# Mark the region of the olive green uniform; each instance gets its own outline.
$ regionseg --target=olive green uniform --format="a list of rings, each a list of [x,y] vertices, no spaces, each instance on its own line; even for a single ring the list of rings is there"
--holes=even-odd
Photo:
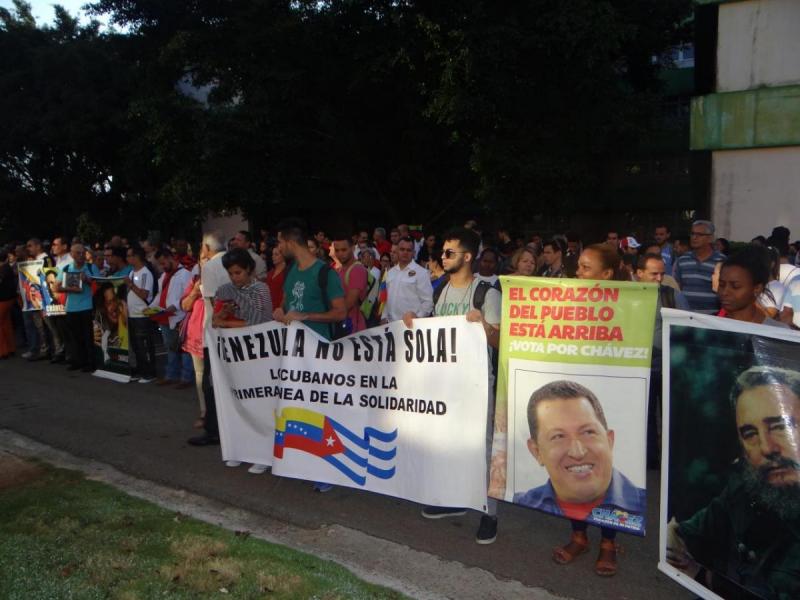
[[[712,572],[712,590],[726,599],[759,597],[784,600],[800,598],[800,518],[787,523],[773,512],[761,506],[747,489],[739,465],[734,471],[722,493],[707,506],[679,525],[679,532],[691,554],[698,563]]]

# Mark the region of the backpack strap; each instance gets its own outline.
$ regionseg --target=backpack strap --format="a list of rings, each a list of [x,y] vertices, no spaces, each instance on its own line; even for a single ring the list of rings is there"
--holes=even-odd
[[[501,292],[499,280],[495,283],[491,284],[485,281],[480,280],[473,294],[473,298],[472,302],[474,307],[478,310],[482,310],[485,301],[486,295],[490,289],[495,289]]]
[[[437,303],[442,294],[444,289],[449,283],[449,276],[447,276],[443,282],[434,290],[433,295],[433,301],[434,307]]]
[[[485,281],[479,281],[473,293],[472,303],[475,308],[480,311],[483,307],[488,290],[492,288],[492,285]]]
[[[359,305],[367,298],[371,289],[371,282],[374,278],[370,272],[364,266],[357,262],[355,262],[349,266],[345,272],[344,277],[344,285],[349,289],[349,279],[352,269],[359,266],[365,270],[366,274],[367,284],[364,290],[363,297],[358,298]]]
[[[499,282],[494,285],[480,279],[473,292],[472,303],[475,308],[479,310],[482,310],[486,295],[489,289],[499,289]],[[434,290],[433,295],[433,301],[435,307],[444,289],[449,283],[449,276],[441,285]]]
[[[344,280],[346,286],[349,286],[349,278],[351,270],[356,266],[355,262],[349,266],[345,272]]]
[[[318,274],[318,284],[320,288],[323,304],[326,312],[330,311],[330,304],[327,291],[328,283],[328,275],[332,270],[329,264],[323,261]],[[335,338],[336,329],[336,324],[331,321],[328,325],[331,341]]]
[[[325,312],[331,309],[330,308],[327,292],[328,278],[328,274],[331,270],[330,266],[323,262],[323,263],[318,272],[318,284],[321,290],[323,303],[325,307]]]

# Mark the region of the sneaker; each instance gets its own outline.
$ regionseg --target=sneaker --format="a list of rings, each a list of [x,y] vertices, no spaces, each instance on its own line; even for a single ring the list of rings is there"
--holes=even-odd
[[[194,446],[202,446],[219,445],[220,441],[218,436],[205,433],[205,434],[198,436],[190,438],[187,441],[188,444]]]
[[[334,484],[324,483],[319,482],[314,484],[314,491],[321,493],[325,493],[330,491],[334,488]]]
[[[130,383],[134,383],[139,381],[139,376],[130,376],[129,381]]]
[[[229,460],[225,462],[225,466],[227,467],[231,467],[233,468],[238,467],[241,465],[241,461]]]
[[[248,473],[259,475],[265,473],[269,469],[268,465],[254,463],[248,470]]]
[[[142,377],[138,379],[138,382],[143,384],[150,383],[155,380],[155,378],[149,377]]]
[[[29,351],[27,351],[21,355],[21,358],[27,360],[35,360],[35,354]]]
[[[483,545],[490,544],[496,540],[497,534],[497,517],[494,517],[484,514],[481,518],[480,524],[476,536],[476,543]]]
[[[466,514],[466,509],[462,508],[425,506],[421,512],[421,514],[424,518],[433,519],[461,516]]]

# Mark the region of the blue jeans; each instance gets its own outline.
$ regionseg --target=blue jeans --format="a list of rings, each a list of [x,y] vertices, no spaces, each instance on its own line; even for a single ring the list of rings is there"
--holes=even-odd
[[[176,329],[171,329],[167,326],[161,326],[161,332],[164,345],[167,350],[167,362],[165,372],[165,379],[190,383],[194,382],[194,373],[191,355],[179,349],[176,352],[169,349],[172,347],[179,344],[179,331]]]

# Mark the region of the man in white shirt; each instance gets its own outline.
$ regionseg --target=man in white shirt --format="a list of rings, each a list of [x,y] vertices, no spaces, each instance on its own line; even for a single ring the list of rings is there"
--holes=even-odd
[[[139,246],[135,247],[127,249],[126,256],[128,263],[133,269],[129,275],[128,292],[127,296],[129,337],[131,349],[135,357],[135,365],[132,369],[132,376],[130,380],[148,384],[156,378],[156,367],[154,334],[154,324],[143,312],[154,299],[155,277],[145,263],[146,259],[146,252]]]
[[[194,385],[194,374],[191,356],[182,350],[180,343],[179,326],[186,314],[181,308],[181,298],[191,279],[191,273],[176,261],[171,251],[166,249],[161,249],[156,254],[156,259],[162,272],[159,281],[159,289],[155,305],[163,309],[166,313],[160,320],[160,326],[164,345],[167,351],[167,362],[164,378],[158,381],[159,385],[177,384],[181,388],[187,388]]]
[[[55,260],[55,265],[59,270],[63,270],[65,266],[72,264],[73,260],[70,253],[69,241],[64,236],[56,236],[51,243],[51,251]]]
[[[386,275],[387,301],[384,309],[382,322],[386,323],[403,318],[405,314],[411,312],[417,317],[426,317],[430,315],[433,309],[433,292],[429,272],[414,261],[414,242],[411,238],[407,237],[400,240],[397,245],[398,255],[398,264],[391,268]]]
[[[213,301],[219,287],[230,282],[229,274],[222,264],[222,257],[226,251],[220,233],[208,233],[203,236],[200,252],[201,272],[201,290],[204,301],[204,332],[210,328],[213,314]],[[215,445],[219,444],[219,433],[215,399],[211,377],[209,350],[206,346],[204,336],[202,385],[206,408],[206,412],[204,424],[205,433],[199,436],[193,437],[188,440],[189,445],[200,446]]]

